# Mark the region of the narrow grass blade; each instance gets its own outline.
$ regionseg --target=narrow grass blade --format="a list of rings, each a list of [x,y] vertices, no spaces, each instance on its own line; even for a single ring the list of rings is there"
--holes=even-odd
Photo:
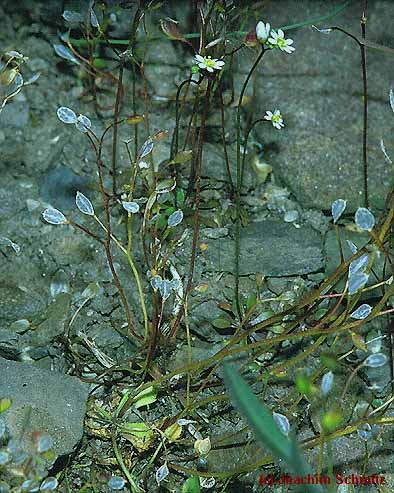
[[[246,420],[260,444],[267,448],[273,456],[276,461],[285,473],[290,473],[296,476],[303,476],[308,477],[308,473],[313,477],[311,470],[305,459],[300,451],[295,438],[289,439],[280,431],[271,414],[261,403],[252,391],[250,387],[234,368],[228,364],[224,364],[224,379],[229,391],[232,401]],[[302,487],[302,491],[307,491],[313,493],[323,493],[319,485],[304,485]]]

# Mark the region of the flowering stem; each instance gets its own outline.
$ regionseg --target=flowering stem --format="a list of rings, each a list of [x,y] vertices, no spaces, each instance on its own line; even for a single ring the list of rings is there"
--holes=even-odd
[[[365,45],[360,44],[361,58],[362,71],[363,83],[363,166],[364,188],[364,203],[366,208],[370,207],[369,206],[368,187],[368,172],[367,149],[367,132],[368,114],[367,83],[366,60],[366,54]],[[361,22],[362,38],[365,39],[366,35],[366,16],[367,0],[364,0],[364,8],[362,13]]]
[[[135,278],[139,295],[142,310],[144,319],[144,327],[145,332],[144,334],[146,342],[148,338],[148,332],[149,326],[147,313],[142,286],[140,280],[138,271],[132,259],[131,254],[129,247],[126,249],[115,236],[111,233],[110,237],[115,243],[123,253],[126,257]],[[94,215],[94,218],[102,228],[106,231],[106,227],[104,225],[96,215]]]
[[[236,217],[235,240],[235,298],[238,315],[240,320],[242,319],[242,314],[239,297],[239,268],[240,246],[241,209],[240,197],[241,191],[241,151],[240,147],[241,145],[240,141],[241,125],[241,108],[243,97],[249,81],[254,71],[265,53],[264,45],[262,45],[260,53],[256,59],[247,76],[242,87],[237,108],[237,165],[236,188]]]
[[[116,172],[117,150],[118,122],[121,102],[123,94],[122,85],[124,66],[124,57],[121,57],[118,78],[118,82],[113,121],[113,129],[112,152],[112,189],[114,197],[117,191],[116,180]]]
[[[100,144],[98,150],[89,134],[87,135],[93,146],[96,152],[97,168],[99,180],[99,184],[105,211],[106,223],[105,229],[106,233],[106,239],[104,244],[107,260],[116,286],[125,311],[129,332],[132,337],[141,340],[142,338],[135,330],[135,325],[133,321],[131,312],[124,292],[114,266],[113,257],[111,251],[111,240],[112,236],[111,231],[109,197],[105,189],[102,172],[102,147],[103,141],[106,131],[105,131],[101,138]]]
[[[220,98],[221,120],[221,129],[222,137],[223,149],[225,160],[226,169],[229,181],[231,193],[232,198],[234,194],[234,185],[232,179],[227,148],[225,133],[225,120],[224,107],[223,94],[223,90],[222,86],[219,92],[220,92]]]
[[[244,146],[242,158],[241,175],[241,187],[243,181],[244,171],[245,161],[246,157],[248,140],[251,132],[256,125],[260,123],[268,122],[269,121],[264,118],[260,118],[252,123],[250,127],[248,128],[244,143]]]
[[[201,183],[202,161],[203,154],[204,134],[208,112],[210,96],[213,82],[209,78],[205,96],[203,112],[201,118],[200,130],[199,134],[197,154],[195,183],[196,187],[195,206],[192,248],[188,280],[185,292],[185,301],[192,287],[197,246],[199,227],[200,199],[201,201]],[[184,306],[182,306],[171,330],[170,336],[171,338],[175,336],[182,316],[184,312]]]
[[[362,140],[363,154],[363,170],[364,192],[364,203],[366,208],[369,208],[368,180],[368,172],[367,149],[367,125],[368,121],[367,119],[368,115],[367,96],[367,83],[366,62],[365,49],[366,43],[364,43],[365,39],[365,12],[364,10],[361,22],[362,28],[362,42],[356,36],[341,28],[337,27],[333,27],[329,29],[339,31],[346,35],[355,41],[360,48],[361,56],[362,73],[363,83],[363,136]]]

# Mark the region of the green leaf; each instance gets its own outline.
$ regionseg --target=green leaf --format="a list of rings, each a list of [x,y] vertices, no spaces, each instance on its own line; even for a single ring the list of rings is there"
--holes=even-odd
[[[247,298],[246,303],[246,308],[248,312],[251,308],[256,306],[257,301],[256,294],[250,294]]]
[[[224,364],[224,379],[229,391],[231,399],[244,417],[251,428],[260,444],[269,450],[279,465],[287,471],[299,476],[306,476],[312,471],[302,455],[294,438],[291,440],[285,437],[279,429],[270,412],[263,406],[250,387],[234,368],[228,364]],[[322,493],[321,488],[317,485],[309,485],[307,489],[304,484],[301,491],[306,491],[314,493]]]
[[[312,394],[313,392],[313,385],[310,380],[310,378],[307,374],[303,373],[299,373],[296,377],[295,381],[297,389],[301,394],[304,394],[308,396]]]
[[[168,217],[169,216],[176,210],[175,207],[171,206],[170,206],[166,208],[165,213]]]
[[[232,322],[230,320],[222,318],[218,318],[216,319],[215,319],[211,322],[214,327],[218,329],[226,329],[231,327],[232,326]]]
[[[186,196],[185,191],[182,189],[177,189],[176,194],[176,198],[178,205],[180,205],[184,204]]]
[[[12,400],[9,398],[0,398],[0,414],[6,411],[10,408],[12,404]]]
[[[184,151],[178,152],[174,158],[174,163],[179,164],[183,164],[191,160],[193,152],[192,150],[186,150],[188,151]]]
[[[157,194],[155,190],[150,196],[147,202],[146,207],[146,211],[149,211],[152,207],[156,200],[157,196]]]
[[[157,391],[155,387],[151,386],[145,389],[134,397],[134,407],[137,409],[144,406],[154,403],[157,399]]]
[[[99,58],[95,58],[93,61],[93,66],[98,69],[101,70],[106,68],[107,66],[107,62],[105,59]]]
[[[320,320],[328,311],[328,309],[324,308],[320,308],[315,312],[314,317],[315,320]]]
[[[173,179],[167,179],[157,183],[155,192],[159,194],[169,192],[175,188],[176,184],[175,180]]]
[[[154,439],[154,432],[149,426],[142,422],[138,422],[136,423],[126,423],[122,424],[119,430],[120,434],[127,440],[130,441],[137,450],[142,452],[148,450],[151,446]]]
[[[182,486],[182,493],[200,493],[201,491],[200,484],[198,476],[192,476],[185,481]]]

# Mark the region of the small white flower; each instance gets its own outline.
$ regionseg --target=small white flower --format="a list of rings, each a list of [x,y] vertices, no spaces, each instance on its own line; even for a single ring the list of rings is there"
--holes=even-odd
[[[294,40],[290,39],[285,39],[283,30],[279,29],[276,33],[276,31],[271,31],[271,36],[268,40],[268,42],[272,44],[274,47],[278,47],[281,51],[284,51],[288,53],[292,53],[295,49],[292,45]]]
[[[281,114],[279,110],[274,110],[273,114],[271,111],[266,111],[266,113],[264,117],[264,119],[271,121],[272,125],[276,128],[279,129],[284,126],[283,119]]]
[[[264,22],[260,21],[259,21],[256,27],[256,34],[257,38],[260,43],[265,43],[267,40],[269,36],[270,32],[270,24],[268,23],[264,24]]]
[[[221,60],[211,58],[210,56],[204,57],[200,55],[195,55],[195,61],[200,69],[204,69],[208,71],[209,72],[214,72],[214,70],[220,70],[224,67],[225,62]]]

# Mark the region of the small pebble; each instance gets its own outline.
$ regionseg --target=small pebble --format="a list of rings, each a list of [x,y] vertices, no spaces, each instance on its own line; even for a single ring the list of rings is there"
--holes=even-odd
[[[291,211],[287,211],[284,216],[284,221],[290,223],[295,221],[299,218],[299,214],[297,210],[289,210]]]

